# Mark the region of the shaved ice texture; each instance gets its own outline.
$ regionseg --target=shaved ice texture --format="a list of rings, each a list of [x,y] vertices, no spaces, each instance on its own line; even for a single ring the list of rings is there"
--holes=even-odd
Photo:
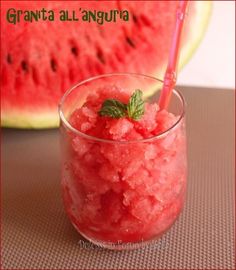
[[[64,203],[68,214],[73,224],[83,235],[91,240],[100,241],[106,243],[124,243],[145,241],[158,238],[162,234],[172,225],[178,216],[183,206],[186,186],[186,159],[184,119],[175,127],[161,137],[154,137],[172,127],[180,117],[165,111],[160,111],[157,104],[145,103],[145,114],[138,122],[128,118],[115,119],[108,117],[101,117],[98,113],[104,100],[112,98],[127,103],[130,97],[125,91],[114,86],[114,87],[99,89],[88,96],[86,101],[81,108],[76,109],[70,116],[69,121],[72,126],[83,134],[76,134],[62,126],[64,149],[64,168],[62,184],[63,188]],[[84,134],[109,141],[98,140],[83,135]]]

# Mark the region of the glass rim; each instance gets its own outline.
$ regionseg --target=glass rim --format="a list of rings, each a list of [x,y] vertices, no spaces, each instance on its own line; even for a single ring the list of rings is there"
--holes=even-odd
[[[149,142],[154,140],[161,139],[167,135],[170,132],[178,127],[185,115],[185,111],[186,103],[184,98],[181,93],[177,90],[173,88],[173,93],[178,97],[181,103],[181,112],[177,120],[167,129],[151,137],[142,139],[133,140],[125,141],[119,140],[105,139],[86,134],[73,127],[66,118],[63,112],[63,105],[68,95],[75,90],[80,86],[84,84],[98,79],[115,76],[136,76],[154,80],[163,83],[163,80],[161,80],[152,76],[136,73],[128,73],[125,72],[121,73],[108,73],[96,76],[91,77],[80,82],[71,87],[71,88],[64,93],[59,103],[58,108],[59,115],[60,119],[65,126],[71,131],[76,134],[86,139],[100,142],[116,144],[125,144],[136,143]]]

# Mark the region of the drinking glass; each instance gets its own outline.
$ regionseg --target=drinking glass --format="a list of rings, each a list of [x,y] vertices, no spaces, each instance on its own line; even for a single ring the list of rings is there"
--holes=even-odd
[[[160,133],[150,138],[128,141],[116,141],[88,135],[76,129],[70,122],[70,117],[74,111],[82,106],[91,92],[103,87],[107,88],[117,86],[131,94],[136,88],[143,91],[144,100],[148,102],[158,102],[159,95],[163,82],[155,78],[139,74],[123,74],[110,74],[94,77],[79,83],[65,93],[59,105],[62,166],[62,178],[61,182],[64,205],[69,219],[78,232],[85,238],[95,244],[106,248],[120,250],[138,248],[154,242],[172,226],[182,210],[185,201],[187,168],[186,157],[185,110],[185,103],[181,93],[174,89],[168,111],[176,116],[173,124]],[[154,91],[156,95],[151,95]]]

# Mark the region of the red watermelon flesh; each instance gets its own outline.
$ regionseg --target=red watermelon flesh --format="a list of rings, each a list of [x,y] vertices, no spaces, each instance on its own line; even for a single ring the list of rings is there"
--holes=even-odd
[[[162,78],[166,66],[178,1],[64,1],[8,1],[2,2],[1,17],[1,42],[2,46],[1,55],[1,90],[2,126],[29,128],[41,128],[58,126],[59,121],[57,111],[57,105],[63,93],[76,83],[92,76],[114,72],[131,72],[147,74]],[[189,15],[187,19],[182,54],[183,63],[199,41],[205,27],[209,11],[209,4],[204,1],[192,1],[189,8]],[[92,11],[129,10],[129,21],[116,20],[118,22],[106,23],[100,25],[95,22],[90,23],[82,21],[70,22],[63,22],[59,20],[59,10],[65,9],[77,12],[77,17],[81,17],[79,8]],[[53,10],[55,15],[55,21],[25,22],[22,16],[20,21],[14,25],[6,21],[6,11],[13,7],[17,10],[41,10],[44,6],[45,10]]]

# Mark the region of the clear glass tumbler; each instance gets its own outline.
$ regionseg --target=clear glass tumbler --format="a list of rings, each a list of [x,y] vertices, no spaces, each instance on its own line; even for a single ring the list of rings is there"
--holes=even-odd
[[[83,105],[89,93],[101,87],[111,87],[115,85],[131,93],[135,89],[142,89],[146,102],[158,102],[160,90],[155,95],[150,97],[154,89],[161,89],[163,81],[144,75],[122,73],[124,74],[109,74],[91,78],[78,84],[65,93],[59,106],[62,160],[62,191],[65,208],[69,218],[73,225],[80,234],[93,243],[106,248],[121,250],[138,248],[155,241],[170,228],[180,214],[185,200],[187,167],[186,158],[185,111],[185,103],[181,94],[174,89],[168,111],[174,114],[177,118],[173,125],[156,136],[146,139],[131,141],[114,141],[95,137],[84,134],[71,125],[70,117],[73,112]]]

